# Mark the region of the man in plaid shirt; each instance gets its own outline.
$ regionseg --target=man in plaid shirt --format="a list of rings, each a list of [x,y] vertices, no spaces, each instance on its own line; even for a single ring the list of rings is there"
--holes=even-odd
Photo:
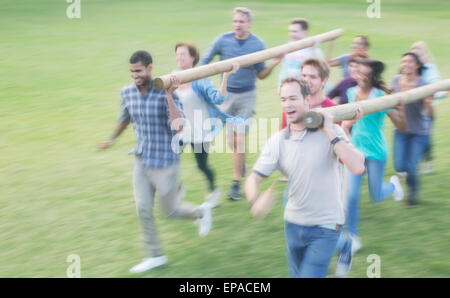
[[[113,145],[115,139],[123,132],[130,122],[132,121],[137,140],[136,146],[130,153],[135,155],[133,181],[136,204],[142,232],[147,251],[147,257],[139,264],[130,269],[131,273],[140,273],[167,263],[167,256],[163,254],[157,235],[153,212],[155,192],[158,191],[162,208],[166,216],[196,219],[199,226],[199,234],[202,238],[208,234],[212,224],[211,207],[207,202],[198,207],[181,201],[184,195],[180,180],[179,156],[171,147],[173,137],[183,129],[183,120],[182,106],[177,96],[173,93],[180,83],[172,76],[172,86],[167,90],[158,90],[154,88],[151,74],[152,68],[152,57],[147,51],[137,51],[130,57],[130,72],[134,82],[121,90],[121,113],[116,127],[111,138],[107,141],[100,143],[99,148],[103,150]]]

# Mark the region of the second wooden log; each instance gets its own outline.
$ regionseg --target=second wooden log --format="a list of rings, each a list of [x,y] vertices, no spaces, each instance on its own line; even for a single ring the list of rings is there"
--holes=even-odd
[[[365,115],[370,114],[384,110],[394,108],[402,102],[408,104],[430,96],[439,91],[450,90],[450,79],[441,80],[441,81],[406,91],[384,96],[378,98],[361,101],[325,108],[333,117],[333,122],[340,122],[346,120],[350,120],[355,117],[357,109],[361,108]],[[323,117],[318,111],[309,111],[306,115],[304,120],[307,127],[310,128],[320,128],[323,124]]]

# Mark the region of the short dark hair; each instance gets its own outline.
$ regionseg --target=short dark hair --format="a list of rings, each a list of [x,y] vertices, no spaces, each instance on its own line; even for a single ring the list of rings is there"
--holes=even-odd
[[[305,98],[309,95],[311,94],[310,88],[308,82],[300,78],[292,77],[288,77],[283,80],[280,85],[280,89],[284,84],[291,83],[295,83],[299,84],[303,98]]]
[[[175,53],[178,48],[183,46],[187,47],[190,56],[194,58],[193,65],[194,67],[199,61],[199,52],[195,45],[191,43],[187,42],[180,42],[175,45]]]
[[[306,19],[302,18],[296,18],[291,21],[291,24],[296,24],[300,25],[303,30],[308,30],[309,27],[308,22]]]
[[[129,60],[130,64],[135,64],[139,62],[140,62],[145,66],[147,67],[150,64],[152,64],[152,57],[149,52],[142,50],[140,50],[133,53]]]
[[[364,44],[367,49],[368,47],[369,49],[370,45],[369,41],[368,36],[364,35],[357,35],[356,38],[360,38],[362,39]]]
[[[324,61],[326,60],[315,58],[308,58],[302,63],[301,68],[302,70],[306,64],[312,66],[318,70],[319,74],[320,77],[322,81],[329,77],[330,70],[329,69],[328,64]]]

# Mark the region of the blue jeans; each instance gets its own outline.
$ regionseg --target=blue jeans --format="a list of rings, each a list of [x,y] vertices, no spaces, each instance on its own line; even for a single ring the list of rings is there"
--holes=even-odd
[[[417,200],[419,188],[419,176],[417,173],[418,165],[424,154],[430,145],[430,135],[421,135],[405,134],[396,130],[394,137],[394,167],[397,172],[406,172],[407,176],[406,181],[409,188],[408,200]]]
[[[392,194],[395,188],[393,184],[389,182],[383,182],[386,160],[381,161],[370,159],[366,159],[365,162],[366,169],[368,176],[368,181],[370,197],[375,204],[382,201]],[[348,171],[348,183],[347,206],[347,214],[346,218],[347,226],[347,231],[352,234],[358,235],[359,217],[359,203],[361,186],[363,175],[355,175]]]
[[[341,232],[341,227],[337,230],[328,229],[316,226],[302,226],[285,221],[285,230],[287,253],[287,260],[289,272],[289,277],[294,278],[322,278],[326,277],[328,271],[328,267],[335,250],[338,239]]]

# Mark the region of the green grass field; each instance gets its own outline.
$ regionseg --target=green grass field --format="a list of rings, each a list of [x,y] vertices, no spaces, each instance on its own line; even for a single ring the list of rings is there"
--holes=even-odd
[[[81,19],[68,19],[66,15],[67,1],[21,1],[3,0],[0,9],[0,172],[0,277],[66,277],[67,256],[75,253],[81,257],[81,277],[130,277],[129,268],[141,260],[143,253],[132,190],[132,158],[126,154],[134,146],[135,138],[131,127],[125,132],[114,147],[99,153],[94,146],[112,133],[119,110],[119,90],[129,82],[128,59],[134,50],[143,49],[150,51],[154,59],[154,76],[165,74],[175,68],[173,48],[177,41],[192,41],[203,51],[218,34],[231,30],[231,11],[234,6],[247,6],[256,12],[252,32],[264,39],[268,48],[288,41],[287,24],[292,17],[305,17],[311,21],[311,35],[341,27],[346,32],[334,45],[334,55],[346,53],[353,37],[358,34],[369,35],[372,45],[370,54],[386,63],[385,81],[389,82],[398,70],[401,55],[417,40],[426,40],[444,79],[450,77],[450,34],[450,3],[446,0],[422,1],[381,1],[381,19],[368,19],[366,1],[202,1],[141,1],[81,0]],[[366,183],[362,188],[361,213],[361,233],[364,248],[355,256],[350,277],[366,277],[368,255],[377,254],[381,257],[381,277],[450,277],[450,186],[450,139],[446,131],[450,128],[450,106],[447,98],[438,104],[434,140],[435,173],[422,177],[421,206],[415,209],[407,209],[404,204],[389,199],[382,204],[374,205],[369,200]],[[213,211],[214,220],[212,232],[205,238],[198,238],[196,226],[192,222],[166,219],[158,209],[157,224],[170,264],[138,276],[147,277],[287,277],[282,212],[283,183],[278,183],[277,204],[264,221],[252,219],[246,202],[229,202],[223,194],[221,207]],[[268,79],[258,82],[257,117],[277,118],[281,111],[275,85],[278,74],[277,68]],[[186,200],[201,204],[207,184],[197,169],[192,154],[184,154],[181,159],[183,180],[188,190]],[[230,154],[214,154],[209,157],[223,193],[227,191],[231,180],[232,166]],[[331,79],[334,83],[340,80],[340,71],[334,68]],[[247,165],[251,166],[259,155],[250,153]],[[395,173],[389,158],[386,178]],[[386,133],[391,144],[392,126],[388,123]],[[330,274],[334,273],[335,257],[330,265]]]

